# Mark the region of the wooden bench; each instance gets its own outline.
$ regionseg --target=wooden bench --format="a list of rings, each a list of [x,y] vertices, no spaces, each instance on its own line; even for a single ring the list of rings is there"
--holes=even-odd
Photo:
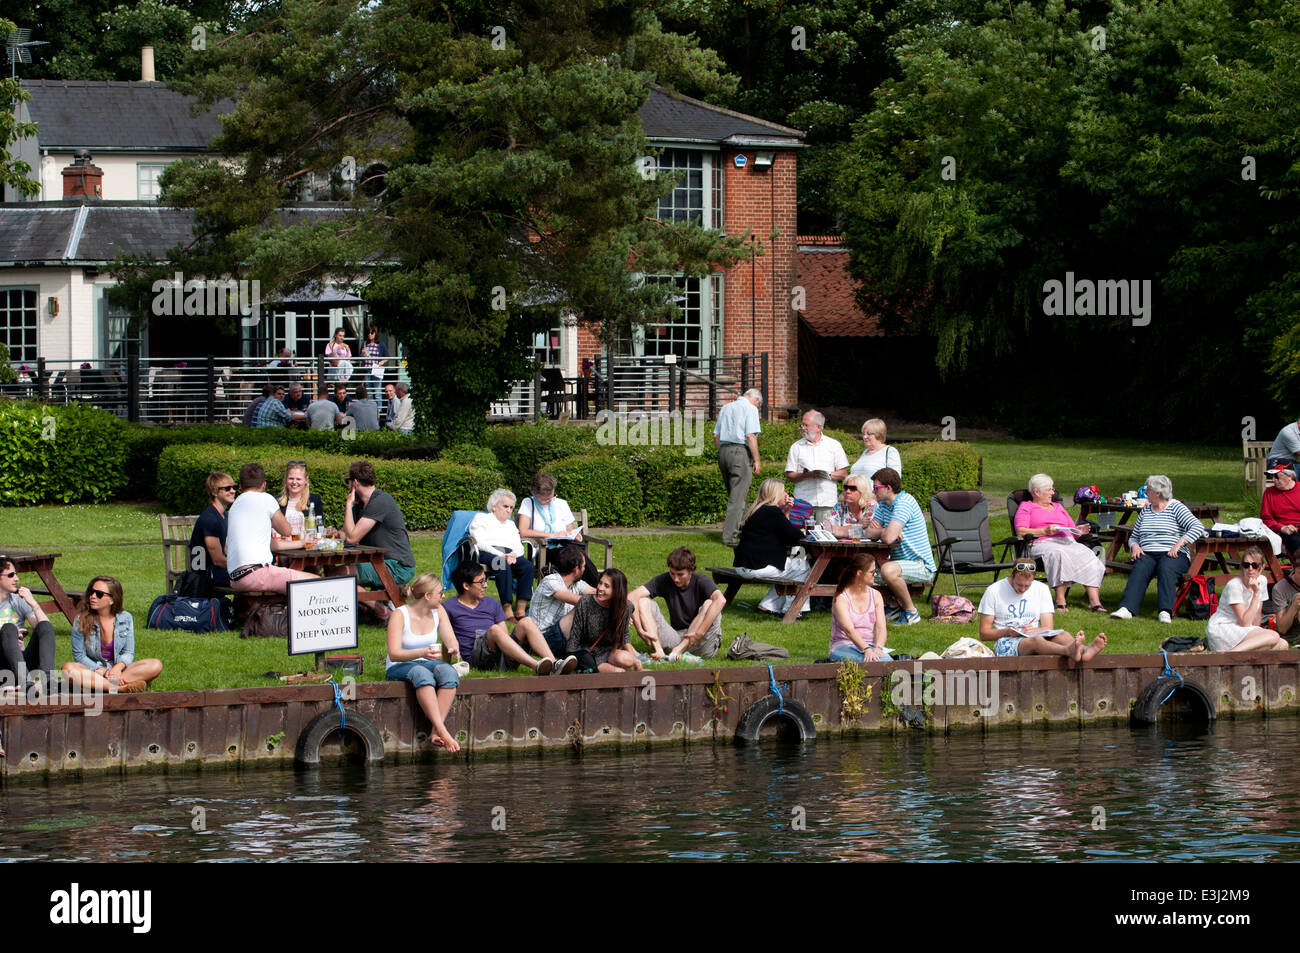
[[[174,516],[160,515],[164,563],[166,593],[174,592],[179,579],[189,568],[189,541],[198,518],[197,515]],[[236,604],[236,617],[242,617],[247,614],[246,610],[241,612],[241,599],[248,609],[264,604],[286,603],[285,593],[263,590],[237,590],[231,587],[213,585],[214,594],[220,596],[234,596]]]
[[[588,510],[582,507],[575,515],[575,524],[587,545],[589,558],[594,545],[600,545],[604,548],[603,569],[613,568],[612,552],[613,541],[607,538],[590,535],[588,531]],[[541,579],[547,558],[547,547],[543,538],[528,538],[523,540],[526,550],[534,563],[537,580]]]

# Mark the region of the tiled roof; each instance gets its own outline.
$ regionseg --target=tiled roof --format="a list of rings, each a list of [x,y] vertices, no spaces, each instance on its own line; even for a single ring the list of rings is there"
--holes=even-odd
[[[848,273],[849,251],[838,237],[811,236],[798,238],[798,284],[805,289],[805,308],[800,315],[814,333],[823,337],[883,337],[877,316],[864,313],[858,306],[855,296],[858,286]]]
[[[798,146],[803,135],[801,131],[729,110],[671,92],[659,86],[652,86],[649,98],[639,112],[645,134],[649,139],[698,140],[722,143],[734,137],[756,138],[787,142],[791,146]]]
[[[80,148],[137,151],[202,151],[220,131],[219,114],[230,112],[234,105],[220,102],[211,111],[194,116],[190,110],[191,99],[157,82],[46,80],[22,80],[22,88],[32,96],[27,106],[32,119],[38,123],[37,139],[42,148],[59,149]]]
[[[55,202],[0,205],[0,264],[51,262],[84,263],[105,263],[113,260],[119,251],[161,257],[167,250],[192,238],[192,210],[157,206],[151,202],[107,202],[73,199]],[[304,218],[311,219],[340,213],[339,207],[320,206],[280,209],[280,219],[285,225]]]

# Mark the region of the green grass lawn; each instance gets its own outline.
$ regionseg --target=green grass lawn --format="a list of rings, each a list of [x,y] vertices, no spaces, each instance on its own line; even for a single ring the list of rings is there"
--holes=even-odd
[[[82,590],[94,574],[116,575],[124,584],[128,609],[136,618],[137,657],[156,656],[164,661],[164,673],[152,686],[157,690],[202,689],[277,684],[263,673],[301,671],[311,660],[289,657],[279,639],[241,640],[237,632],[200,635],[142,629],[148,607],[164,586],[157,504],[118,504],[0,509],[0,544],[13,549],[61,551],[55,570],[66,589]],[[1128,441],[1091,441],[1087,444],[999,440],[975,441],[984,462],[984,491],[990,502],[992,536],[997,541],[1010,533],[1004,497],[1040,471],[1049,473],[1067,499],[1078,485],[1097,483],[1108,497],[1136,487],[1151,473],[1167,473],[1180,500],[1221,504],[1227,522],[1258,512],[1245,496],[1238,450],[1174,444],[1153,445]],[[634,587],[665,568],[666,554],[681,544],[695,550],[699,567],[732,565],[732,551],[722,545],[719,529],[690,532],[667,528],[600,531],[615,540],[614,559]],[[737,633],[789,648],[792,663],[825,657],[830,633],[830,612],[813,612],[789,626],[754,609],[765,590],[748,585],[723,617],[724,650]],[[1078,586],[1070,593],[1071,612],[1057,615],[1057,624],[1092,635],[1103,629],[1111,639],[1107,652],[1151,652],[1169,635],[1204,635],[1204,624],[1179,617],[1170,626],[1155,623],[1155,586],[1151,585],[1140,618],[1123,622],[1083,611],[1084,594]],[[889,629],[888,646],[914,655],[941,651],[961,636],[977,637],[975,622],[963,625],[934,623],[926,619],[919,625]],[[382,680],[386,638],[379,625],[361,625],[359,650],[365,655],[364,680]],[[411,534],[419,571],[440,569],[441,535],[426,532]],[[1115,608],[1127,577],[1116,573],[1107,575],[1101,591],[1105,606]],[[59,640],[58,662],[70,659],[70,626],[60,614],[52,617]],[[950,577],[940,580],[937,592],[952,592]],[[713,666],[731,664],[721,657],[706,663]],[[980,589],[965,593],[978,603]],[[962,581],[982,583],[986,577],[968,577]],[[23,582],[35,586],[34,575]]]

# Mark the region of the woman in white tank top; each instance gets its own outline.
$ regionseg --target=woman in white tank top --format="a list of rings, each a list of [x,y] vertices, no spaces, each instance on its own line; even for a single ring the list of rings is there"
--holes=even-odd
[[[442,585],[437,574],[424,573],[411,581],[404,589],[406,603],[389,617],[387,637],[386,679],[392,681],[405,680],[412,684],[418,704],[432,724],[430,738],[433,745],[454,753],[459,750],[459,744],[445,726],[445,720],[454,699],[459,677],[452,663],[459,662],[459,648],[446,612],[441,603]]]

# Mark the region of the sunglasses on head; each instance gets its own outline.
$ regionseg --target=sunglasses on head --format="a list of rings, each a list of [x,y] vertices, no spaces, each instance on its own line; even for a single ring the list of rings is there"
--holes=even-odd
[[[1014,566],[1014,571],[1027,572],[1037,572],[1037,564],[1033,561],[1024,560],[1022,561],[1017,561]]]
[[[288,467],[301,467],[306,468],[306,462],[303,460],[289,460],[286,465]]]
[[[1243,568],[1254,569],[1259,569],[1263,567],[1263,563],[1259,562],[1243,560],[1241,564]]]

